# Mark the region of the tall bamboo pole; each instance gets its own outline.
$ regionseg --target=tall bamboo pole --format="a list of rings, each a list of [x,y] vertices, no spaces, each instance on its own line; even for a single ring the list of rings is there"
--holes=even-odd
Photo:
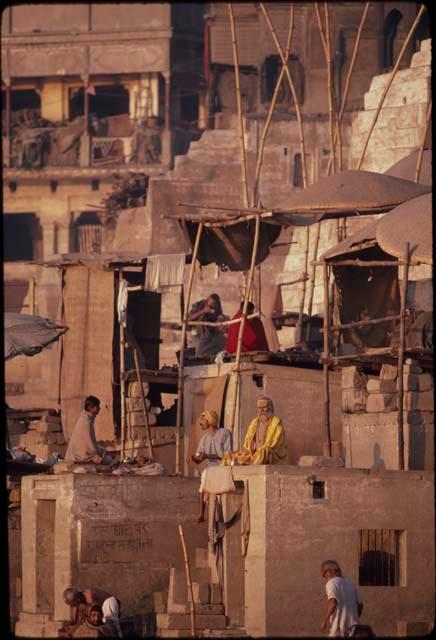
[[[370,6],[370,2],[366,2],[357,33],[349,68],[347,74],[340,109],[338,116],[338,128],[336,132],[336,137],[340,136],[340,129],[348,97],[351,79],[363,31],[363,29]],[[332,158],[330,158],[328,164],[326,175],[329,175],[332,162]]]
[[[321,222],[316,223],[314,244],[311,267],[311,270],[309,284],[308,303],[307,310],[308,320],[306,328],[306,341],[309,341],[310,337],[310,329],[311,323],[310,323],[312,312],[314,293],[315,284],[316,278],[316,264],[319,245],[320,237],[321,226]]]
[[[247,309],[250,295],[253,283],[255,266],[257,255],[260,230],[260,215],[257,215],[255,224],[255,228],[251,261],[246,288],[239,332],[235,360],[235,364],[233,370],[235,378],[235,385],[232,410],[231,425],[231,429],[233,432],[236,413],[236,407],[239,387],[240,367],[240,362],[242,343],[247,313]]]
[[[333,69],[331,50],[330,25],[330,16],[327,2],[324,2],[324,8],[326,27],[326,55],[327,73],[328,93],[329,115],[329,127],[331,151],[332,155],[333,171],[335,174],[336,170],[336,157],[334,133],[334,116],[333,93],[332,81]]]
[[[365,141],[357,167],[357,171],[361,169],[370,138],[374,129],[387,94],[396,76],[401,61],[409,43],[426,8],[424,5],[422,5],[414,21],[404,42],[396,62],[392,71],[390,79],[385,88],[381,97]]]
[[[431,99],[427,110],[425,127],[421,145],[419,151],[416,168],[414,181],[418,183],[420,174],[424,149],[426,137],[427,137],[428,129],[431,117],[432,107],[432,101]]]
[[[29,278],[29,312],[31,316],[35,315],[35,279],[33,276]]]
[[[295,107],[299,132],[299,140],[300,144],[302,161],[303,181],[304,188],[306,188],[308,183],[307,176],[306,157],[304,136],[301,113],[298,97],[296,93],[295,86],[291,75],[275,29],[265,8],[264,3],[260,2],[259,4],[262,12],[269,27],[284,68],[287,76]]]
[[[142,407],[146,430],[148,443],[149,455],[152,462],[154,459],[154,454],[152,442],[152,438],[150,428],[148,412],[141,376],[140,371],[139,360],[138,353],[135,347],[133,347],[134,360],[136,369],[137,379],[139,384]]]
[[[119,346],[120,352],[120,391],[121,413],[121,444],[120,448],[121,452],[121,459],[124,459],[125,455],[126,425],[125,396],[125,333],[123,325],[121,321],[119,325],[120,329],[120,342]],[[119,287],[121,286],[123,278],[123,270],[119,268]]]
[[[305,297],[308,275],[308,257],[309,251],[310,231],[310,227],[308,224],[305,228],[305,239],[304,262],[304,270],[302,274],[302,290],[301,294],[299,310],[299,314],[296,327],[296,339],[295,337],[296,345],[300,343],[302,339],[302,333],[303,321],[304,307]]]
[[[329,334],[330,316],[329,293],[329,281],[328,266],[325,260],[323,261],[324,302],[324,317],[323,322],[324,328],[323,337],[324,341],[323,360],[324,399],[324,422],[327,434],[329,455],[330,457],[332,454],[331,434],[330,421],[330,407],[329,384],[329,350],[330,338]]]
[[[187,586],[190,597],[190,613],[191,633],[192,637],[196,637],[195,610],[195,605],[193,593],[191,574],[188,553],[183,531],[183,527],[179,523],[178,528],[182,546],[184,559],[186,579]]]
[[[198,253],[201,235],[203,230],[204,222],[200,222],[198,226],[192,257],[187,288],[184,310],[184,315],[182,325],[182,331],[180,353],[179,361],[178,382],[177,410],[176,425],[176,461],[175,470],[176,474],[180,474],[180,435],[183,413],[184,368],[184,352],[187,330],[187,326],[189,318],[189,305],[191,293],[196,260]]]
[[[267,136],[272,118],[278,95],[285,73],[285,68],[283,64],[277,81],[263,130],[258,155],[253,188],[252,201],[253,206],[258,206],[258,186],[260,177],[260,173],[263,161],[264,150]],[[294,18],[294,4],[291,2],[287,41],[285,54],[286,62],[288,59],[291,46]]]
[[[399,458],[399,466],[400,470],[404,470],[404,439],[403,418],[404,396],[403,371],[404,367],[405,335],[405,320],[408,282],[409,264],[409,243],[406,243],[406,247],[403,258],[404,266],[401,287],[400,329],[400,341],[398,357],[398,436]]]
[[[242,170],[242,177],[244,201],[245,207],[249,207],[248,181],[247,174],[247,166],[245,146],[245,134],[244,121],[242,113],[239,70],[239,60],[236,36],[235,22],[234,17],[232,3],[228,3],[228,10],[231,29],[233,58],[235,71],[236,92],[239,127],[240,146]]]

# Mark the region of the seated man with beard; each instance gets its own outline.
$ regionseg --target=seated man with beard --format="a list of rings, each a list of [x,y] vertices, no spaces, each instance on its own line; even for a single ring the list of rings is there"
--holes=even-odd
[[[236,464],[242,465],[255,464],[287,464],[288,460],[286,438],[284,429],[280,418],[274,415],[272,401],[269,397],[263,396],[257,402],[257,417],[252,420],[250,424],[242,447],[239,451],[226,453],[221,464],[227,465]]]

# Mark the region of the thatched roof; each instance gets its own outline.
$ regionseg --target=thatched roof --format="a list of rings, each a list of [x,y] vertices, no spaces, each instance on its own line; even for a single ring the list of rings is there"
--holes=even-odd
[[[415,180],[415,175],[419,152],[419,150],[415,150],[409,155],[397,162],[384,172],[387,175],[400,178],[407,180]],[[419,178],[419,183],[424,185],[431,186],[432,184],[432,150],[424,150],[422,160]]]

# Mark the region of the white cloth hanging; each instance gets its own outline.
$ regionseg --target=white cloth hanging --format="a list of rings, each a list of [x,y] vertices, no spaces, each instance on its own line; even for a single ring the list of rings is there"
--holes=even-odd
[[[123,327],[127,327],[127,313],[128,291],[128,284],[126,280],[122,279],[119,285],[117,304],[118,321]]]
[[[185,254],[158,254],[147,257],[147,261],[145,281],[145,290],[152,291],[161,292],[162,287],[174,285],[182,285],[183,281],[185,260]]]

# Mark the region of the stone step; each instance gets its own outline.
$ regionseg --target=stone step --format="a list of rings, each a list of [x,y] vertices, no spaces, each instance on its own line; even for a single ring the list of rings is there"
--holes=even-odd
[[[194,560],[193,565],[197,568],[209,568],[209,552],[207,548],[202,548],[196,547],[194,550]]]
[[[196,615],[224,615],[225,612],[223,604],[199,603],[195,603],[195,611]],[[164,613],[179,614],[190,614],[190,598],[188,598],[189,601],[185,604],[179,604],[175,605],[178,609],[175,611],[163,611]],[[195,595],[194,597],[194,603],[195,601]]]
[[[190,614],[158,613],[156,616],[156,627],[161,630],[174,629],[179,630],[191,628]],[[195,615],[196,628],[201,629],[224,629],[226,626],[226,616],[222,614],[215,614],[201,615]]]
[[[406,104],[428,103],[431,90],[430,77],[425,76],[406,82],[394,83],[391,87],[385,99],[384,106],[389,107],[400,107]],[[364,95],[364,106],[365,110],[373,109],[377,109],[382,93],[382,89],[368,92]]]
[[[207,638],[212,637],[223,638],[234,637],[238,638],[247,636],[246,630],[242,628],[225,628],[223,629],[212,629],[196,630],[196,637],[203,637]],[[191,629],[156,629],[156,637],[176,638],[187,637],[191,637]]]
[[[167,611],[171,613],[183,613],[183,608],[189,600],[189,596],[186,582],[186,578],[184,570],[178,569],[173,566],[170,570]],[[198,602],[198,604],[208,604],[210,601],[210,588],[209,583],[211,579],[211,570],[208,568],[195,568],[191,569],[191,578],[193,585],[194,602]],[[212,604],[218,604],[216,601]]]
[[[411,68],[417,68],[426,65],[431,66],[431,49],[428,50],[422,50],[416,53],[412,57],[411,64]]]
[[[428,38],[428,39],[421,41],[421,44],[420,51],[430,51],[431,53],[431,38]]]

